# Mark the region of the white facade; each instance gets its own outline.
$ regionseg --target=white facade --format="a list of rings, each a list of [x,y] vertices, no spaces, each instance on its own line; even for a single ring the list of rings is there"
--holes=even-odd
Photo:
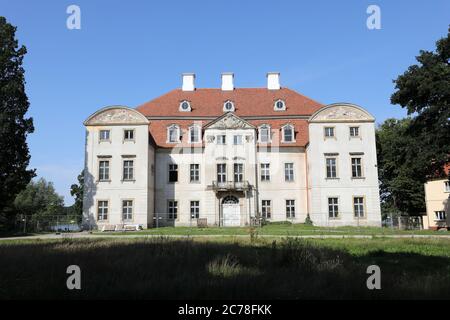
[[[86,228],[100,228],[106,225],[139,225],[145,228],[155,226],[195,226],[200,222],[212,226],[245,226],[262,218],[271,221],[289,221],[303,224],[308,214],[315,225],[323,226],[364,225],[380,226],[381,222],[376,156],[374,118],[362,108],[349,104],[332,104],[321,108],[307,119],[308,123],[309,142],[304,147],[296,145],[271,146],[260,144],[260,127],[238,116],[233,112],[225,112],[214,120],[199,120],[199,140],[197,144],[188,145],[179,143],[170,148],[157,147],[149,134],[149,128],[155,120],[149,119],[134,109],[123,107],[109,107],[96,112],[86,120],[86,146],[84,222]],[[167,132],[157,132],[170,142],[170,131],[168,126]],[[134,130],[133,139],[126,139],[126,130]],[[105,177],[104,161],[108,161],[109,175]],[[180,130],[173,136],[190,134]],[[128,176],[130,167],[132,159],[132,178]],[[104,131],[109,131],[109,137]]]

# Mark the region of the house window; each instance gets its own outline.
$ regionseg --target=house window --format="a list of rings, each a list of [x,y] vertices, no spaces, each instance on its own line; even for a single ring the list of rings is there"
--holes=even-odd
[[[108,219],[108,201],[98,201],[97,215],[97,219],[100,221],[103,221]]]
[[[132,220],[133,216],[133,201],[131,200],[123,200],[122,203],[122,215],[123,221],[128,221]]]
[[[218,135],[217,138],[217,144],[224,145],[226,144],[226,135]]]
[[[109,141],[110,139],[110,130],[100,130],[99,135],[99,140],[102,141]]]
[[[446,220],[446,212],[444,211],[435,211],[435,220],[439,221]]]
[[[292,126],[291,125],[287,125],[283,127],[283,142],[293,142],[294,140],[294,130]]]
[[[174,183],[174,182],[178,182],[178,165],[176,164],[169,164],[169,182]]]
[[[449,181],[445,181],[444,184],[445,192],[450,192],[450,183]]]
[[[354,197],[353,199],[354,213],[355,217],[360,218],[364,217],[365,213],[364,212],[364,198],[362,197]]]
[[[286,200],[286,218],[295,218],[295,200]]]
[[[110,170],[109,161],[107,160],[103,160],[99,162],[99,181],[109,181],[109,168]]]
[[[294,181],[294,164],[292,163],[285,163],[285,181],[289,182]]]
[[[124,140],[126,141],[130,141],[134,140],[134,130],[128,129],[126,130],[124,130]]]
[[[195,182],[199,182],[200,180],[199,178],[200,172],[199,170],[200,166],[199,164],[190,164],[190,181],[191,183]]]
[[[262,125],[259,129],[259,141],[262,143],[266,143],[270,142],[270,126],[266,125]]]
[[[226,164],[217,164],[217,181],[218,183],[222,183],[226,182]]]
[[[134,161],[132,160],[125,160],[123,163],[123,180],[133,180],[134,178]]]
[[[274,110],[277,111],[285,110],[286,109],[285,102],[282,100],[277,100],[274,105]]]
[[[173,125],[168,128],[168,142],[171,143],[176,143],[180,141],[180,130],[178,126],[174,125]]]
[[[350,137],[359,137],[359,127],[350,127]]]
[[[262,200],[262,204],[261,209],[262,217],[265,219],[271,219],[271,200]]]
[[[200,142],[200,128],[198,126],[194,125],[189,128],[189,132],[190,142],[192,143],[196,143]]]
[[[329,178],[337,178],[337,173],[336,158],[326,158],[326,177]]]
[[[362,162],[361,158],[351,158],[352,173],[352,177],[354,178],[358,178],[362,177]]]
[[[235,163],[234,166],[234,182],[243,182],[243,164],[241,163]]]
[[[334,137],[335,135],[334,131],[334,127],[325,127],[324,129],[326,139],[327,138]]]
[[[191,219],[198,219],[199,217],[200,210],[199,201],[191,201],[190,204],[190,209]]]
[[[241,145],[242,143],[242,135],[234,135],[233,138],[233,144],[236,145]]]
[[[177,218],[178,206],[178,202],[174,200],[169,200],[168,203],[168,219],[171,220],[176,220]]]
[[[337,218],[338,216],[339,211],[338,198],[336,197],[331,197],[329,198],[328,199],[328,210],[329,218]]]
[[[261,181],[270,181],[270,164],[268,163],[262,163],[261,165],[260,163],[261,171]]]

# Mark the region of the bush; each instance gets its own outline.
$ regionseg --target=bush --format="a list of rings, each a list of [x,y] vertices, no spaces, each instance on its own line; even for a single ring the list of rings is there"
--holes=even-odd
[[[305,219],[305,225],[312,226],[313,226],[313,222],[310,217],[309,213],[308,213],[306,218]]]

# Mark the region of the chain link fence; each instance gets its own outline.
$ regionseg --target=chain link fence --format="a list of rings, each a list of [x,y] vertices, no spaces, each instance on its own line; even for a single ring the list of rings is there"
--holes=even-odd
[[[81,230],[80,216],[76,215],[47,215],[43,216],[31,215],[18,215],[16,220],[15,225],[16,230],[19,230],[24,233],[43,232],[76,232]]]

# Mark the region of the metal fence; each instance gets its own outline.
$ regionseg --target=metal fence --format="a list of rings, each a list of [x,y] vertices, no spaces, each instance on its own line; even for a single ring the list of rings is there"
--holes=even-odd
[[[423,224],[422,217],[420,216],[398,216],[388,215],[382,222],[383,226],[395,229],[404,230],[419,230],[423,229]]]
[[[80,231],[81,229],[80,217],[76,215],[47,215],[43,216],[33,215],[19,215],[16,220],[15,225],[15,229],[20,231],[24,233],[37,232],[73,232]]]

